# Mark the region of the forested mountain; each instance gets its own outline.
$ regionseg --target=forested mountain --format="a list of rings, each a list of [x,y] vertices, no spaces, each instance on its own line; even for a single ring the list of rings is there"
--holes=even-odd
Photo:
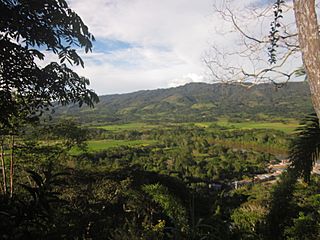
[[[288,117],[299,117],[303,114],[312,111],[312,106],[310,100],[310,93],[306,82],[291,82],[280,88],[276,88],[274,84],[261,84],[248,88],[235,85],[196,83],[192,83],[179,87],[166,89],[146,90],[124,94],[105,95],[100,97],[100,101],[93,110],[87,107],[80,108],[76,105],[71,105],[67,107],[60,107],[55,109],[56,113],[75,117],[84,122],[119,122],[142,121],[209,121],[213,120],[218,117],[225,116],[235,119],[242,119],[247,118],[259,120],[263,120],[269,116]]]

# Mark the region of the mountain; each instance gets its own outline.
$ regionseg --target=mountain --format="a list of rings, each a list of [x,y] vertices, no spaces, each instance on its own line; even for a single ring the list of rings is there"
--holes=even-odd
[[[234,118],[247,118],[260,120],[269,116],[276,117],[291,117],[298,118],[303,114],[312,112],[312,106],[310,98],[310,91],[306,82],[291,82],[278,89],[274,84],[259,84],[249,88],[243,87],[236,85],[196,83],[192,83],[174,88],[151,90],[145,90],[131,93],[100,96],[100,102],[93,108],[84,107],[80,108],[76,105],[72,105],[65,107],[58,107],[54,110],[60,115],[76,117],[83,122],[120,122],[143,121],[172,121],[177,122],[200,121],[210,121],[222,116]]]

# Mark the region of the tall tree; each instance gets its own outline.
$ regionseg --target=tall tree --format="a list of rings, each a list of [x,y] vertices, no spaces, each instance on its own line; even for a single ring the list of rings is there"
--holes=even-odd
[[[310,88],[313,105],[316,113],[320,120],[320,40],[319,29],[315,7],[315,0],[294,0],[294,9],[297,28],[298,32],[299,44],[302,55],[303,62],[308,79],[309,84]]]
[[[80,76],[68,67],[64,62],[68,61],[70,65],[80,65],[84,68],[84,62],[76,51],[84,47],[85,52],[91,51],[94,38],[79,16],[70,8],[65,0],[0,0],[0,106],[0,125],[1,135],[11,135],[10,172],[10,195],[13,195],[14,155],[14,136],[19,125],[27,121],[37,120],[42,113],[49,110],[53,103],[58,103],[64,105],[71,103],[79,103],[80,107],[84,103],[91,106],[99,100],[93,90],[88,89],[89,80]],[[48,52],[56,56],[60,63],[52,62],[43,67],[38,64],[39,61],[44,60]],[[1,159],[4,193],[7,189],[3,144],[1,144]]]

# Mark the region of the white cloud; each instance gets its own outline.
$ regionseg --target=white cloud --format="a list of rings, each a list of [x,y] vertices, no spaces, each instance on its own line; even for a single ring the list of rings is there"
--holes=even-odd
[[[84,55],[85,69],[75,68],[79,73],[89,78],[94,89],[100,94],[127,92],[143,89],[152,89],[162,87],[168,87],[195,81],[208,81],[206,73],[207,69],[202,60],[203,55],[212,43],[227,49],[236,48],[238,39],[237,35],[223,34],[231,31],[231,26],[226,23],[214,13],[213,6],[214,1],[222,6],[227,0],[99,0],[69,0],[70,7],[78,13],[98,40],[93,53]],[[254,4],[267,2],[264,0],[239,0],[232,3],[233,8],[240,13],[244,9]],[[98,43],[111,40],[129,43],[128,47],[122,47],[104,51]],[[257,23],[246,26],[248,30],[257,33]],[[244,60],[239,61],[233,58],[231,63],[240,62],[246,64]]]
[[[207,82],[204,77],[203,75],[198,75],[194,73],[190,73],[185,75],[180,78],[173,79],[169,84],[169,87],[176,87],[182,85],[184,85],[188,83],[195,82]]]
[[[147,88],[168,87],[170,83],[190,73],[202,76],[205,70],[201,57],[207,46],[210,35],[210,29],[212,9],[212,0],[193,0],[189,1],[181,0],[164,0],[160,1],[150,0],[93,0],[89,1],[81,0],[71,0],[69,5],[80,15],[91,31],[99,41],[116,40],[130,43],[134,47],[119,49],[106,53],[99,48],[92,54],[84,57],[86,66],[84,70],[78,69],[80,73],[90,78],[92,85],[99,94],[115,92],[126,92],[134,90]]]
[[[176,80],[180,75],[192,70],[196,71],[199,67],[197,65],[187,64],[182,60],[178,60],[170,54],[162,53],[158,53],[150,50],[130,49],[128,50],[123,50],[111,53],[112,54],[100,53],[96,53],[91,56],[85,56],[86,67],[84,68],[77,67],[75,70],[81,75],[87,76],[91,81],[91,87],[96,90],[99,94],[112,93],[118,93],[129,92],[144,89],[148,89],[163,88],[172,86],[171,82]],[[98,65],[96,59],[100,59],[99,64]],[[119,61],[124,61],[123,63],[119,63]],[[196,76],[194,74],[190,76]]]

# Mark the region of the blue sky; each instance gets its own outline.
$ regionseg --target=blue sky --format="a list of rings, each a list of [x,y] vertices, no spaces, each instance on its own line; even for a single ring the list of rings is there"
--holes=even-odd
[[[94,51],[109,53],[119,50],[128,49],[134,47],[131,43],[117,40],[115,39],[97,39],[94,43]]]
[[[81,54],[85,62],[85,68],[74,68],[78,73],[90,79],[92,88],[99,94],[123,93],[146,89],[164,88],[178,86],[190,82],[209,82],[213,81],[203,60],[212,45],[232,50],[237,44],[239,36],[227,34],[233,27],[225,23],[214,11],[213,4],[224,6],[225,0],[100,0],[69,0],[69,5],[79,14],[95,37],[93,52],[88,54]],[[235,0],[231,2],[235,10],[241,12],[243,8],[253,4],[261,5],[261,1],[266,2],[267,0]],[[249,31],[255,31],[256,25],[247,25]],[[232,61],[240,61],[232,58]]]

